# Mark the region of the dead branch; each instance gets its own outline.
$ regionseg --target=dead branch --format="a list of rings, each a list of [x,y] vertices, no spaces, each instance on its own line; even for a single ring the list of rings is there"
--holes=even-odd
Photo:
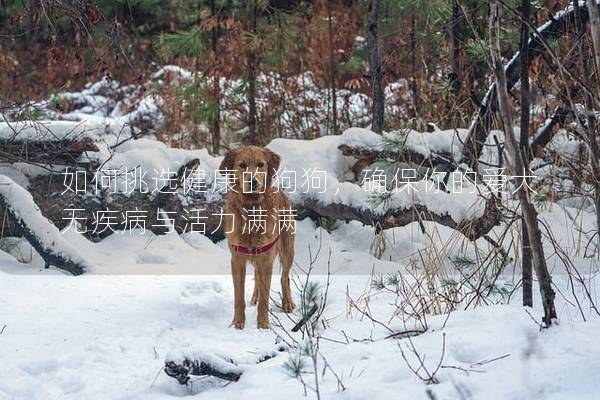
[[[492,82],[471,123],[464,146],[462,160],[472,165],[476,165],[491,128],[493,115],[497,112],[497,91],[496,84]],[[531,35],[527,44],[530,60],[532,61],[547,51],[545,43],[554,39],[559,39],[579,25],[586,25],[590,16],[585,8],[580,8],[580,18],[577,18],[575,10],[570,4],[562,12],[545,23]],[[520,55],[518,51],[505,66],[507,91],[511,91],[519,79],[520,63]]]
[[[164,370],[167,375],[177,380],[180,384],[185,385],[189,382],[192,376],[212,376],[232,382],[237,382],[243,374],[243,369],[233,358],[211,353],[206,353],[202,352],[198,353],[191,352],[192,354],[188,355],[184,355],[175,359],[168,359],[165,361]],[[288,346],[279,344],[275,349],[259,354],[255,361],[255,365],[261,363],[277,356],[278,354],[289,350]]]

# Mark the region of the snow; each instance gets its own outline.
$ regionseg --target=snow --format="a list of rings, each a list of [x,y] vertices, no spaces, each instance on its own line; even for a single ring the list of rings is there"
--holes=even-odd
[[[384,132],[381,136],[367,129],[361,128],[349,128],[342,134],[340,144],[344,144],[350,146],[357,146],[372,150],[379,151],[384,150],[386,139],[398,143],[403,143],[404,148],[418,153],[426,157],[430,157],[432,153],[442,153],[446,152],[450,149],[455,160],[459,160],[462,152],[462,143],[466,137],[468,130],[464,129],[440,130],[436,130],[433,132],[420,132],[410,129],[398,131]]]
[[[192,80],[194,75],[190,72],[176,65],[167,65],[162,67],[156,72],[151,76],[155,79],[161,79],[164,75],[168,74],[172,74],[179,78],[183,80]]]
[[[228,265],[229,257],[223,242],[189,245],[189,238],[177,239],[177,234],[151,238],[143,235],[114,235],[104,241],[82,249],[87,256],[98,260],[97,273],[73,277],[19,263],[0,251],[0,324],[3,361],[0,365],[0,399],[167,399],[185,396],[201,399],[305,399],[302,387],[283,366],[290,355],[285,352],[257,365],[258,355],[271,352],[275,345],[275,333],[255,328],[256,307],[247,306],[247,329],[240,331],[229,328],[233,307],[233,287],[226,270],[216,274],[203,268],[209,263]],[[319,347],[348,390],[339,394],[335,380],[328,372],[321,380],[322,399],[388,399],[398,395],[412,399],[429,399],[428,390],[438,399],[460,399],[459,390],[466,391],[471,399],[594,399],[600,368],[600,343],[597,339],[600,318],[587,311],[588,321],[583,323],[570,299],[566,277],[555,269],[554,280],[566,297],[557,296],[560,324],[542,332],[520,305],[518,294],[507,304],[484,306],[428,317],[429,332],[411,339],[431,371],[436,367],[445,342],[443,367],[437,374],[440,384],[426,385],[415,377],[401,357],[400,345],[410,363],[417,362],[406,339],[384,339],[390,332],[348,307],[348,296],[366,307],[375,318],[401,331],[406,325],[393,314],[394,294],[377,291],[369,287],[371,264],[379,274],[401,268],[400,263],[375,260],[367,251],[371,230],[358,224],[342,224],[330,234],[315,227],[310,221],[300,221],[294,282],[305,279],[300,269],[309,263],[308,244],[315,250],[320,242],[324,249],[316,258],[317,271],[325,271],[330,247],[332,264],[339,270],[332,274],[325,316],[328,322]],[[230,358],[240,366],[220,365],[243,373],[239,382],[227,384],[215,378],[196,378],[188,388],[162,373],[163,361],[187,356],[197,357],[219,364]],[[387,231],[397,238],[392,250],[405,256],[431,243],[415,226]],[[137,264],[140,254],[164,254],[152,264]],[[279,276],[273,276],[273,298],[279,298]],[[288,329],[294,324],[275,308],[274,312]],[[559,208],[543,215],[548,220],[558,220]],[[250,269],[245,296],[249,298],[253,283]],[[325,275],[313,275],[312,279],[325,284]],[[538,317],[542,314],[537,304],[531,315]],[[589,283],[597,294],[597,278]],[[355,274],[344,274],[339,269],[355,270]],[[179,270],[185,274],[166,273]],[[145,270],[153,274],[137,274]]]

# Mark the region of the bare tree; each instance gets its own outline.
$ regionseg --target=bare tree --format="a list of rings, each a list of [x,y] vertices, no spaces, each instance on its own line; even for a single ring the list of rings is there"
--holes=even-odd
[[[339,134],[337,110],[337,101],[336,78],[337,73],[335,52],[334,43],[333,19],[331,7],[331,2],[327,0],[326,4],[328,16],[327,18],[328,24],[329,55],[329,83],[331,94],[332,126],[332,132],[334,135]]]
[[[380,0],[371,0],[369,3],[368,18],[369,62],[369,66],[372,90],[372,100],[373,104],[372,111],[372,130],[377,133],[382,133],[384,125],[384,95],[382,83],[382,68],[379,39],[379,18]]]
[[[538,225],[537,212],[531,201],[527,179],[526,165],[514,132],[511,111],[509,104],[506,76],[501,54],[500,45],[500,5],[499,0],[491,0],[490,5],[490,13],[489,22],[491,58],[496,82],[499,117],[505,136],[505,148],[509,157],[509,167],[511,174],[515,177],[516,192],[521,208],[531,246],[533,263],[538,280],[544,312],[543,322],[549,327],[556,316],[554,301],[555,293],[552,287],[551,277],[548,271],[544,254],[541,232]]]
[[[212,79],[213,80],[212,95],[214,103],[214,107],[211,124],[212,136],[212,153],[215,155],[219,155],[221,137],[220,128],[220,100],[221,96],[220,89],[219,75],[218,71],[214,71]],[[211,49],[215,64],[218,64],[218,34],[219,18],[215,0],[211,0],[210,3],[212,18],[216,19],[213,23],[211,31]]]
[[[452,73],[450,79],[452,85],[452,89],[455,96],[459,98],[462,84],[462,76],[460,66],[460,28],[461,8],[458,2],[460,0],[452,0],[452,13],[450,25],[451,47],[451,55],[452,59],[451,63],[452,67]]]
[[[417,50],[416,23],[417,25],[415,12],[412,13],[411,19],[410,42],[411,64],[411,70],[412,74],[411,87],[413,98],[414,116],[416,119],[419,115],[419,97],[420,97],[418,84],[417,79],[418,66],[417,61]]]
[[[530,120],[530,103],[529,98],[530,94],[529,81],[529,67],[530,63],[528,42],[529,34],[528,22],[530,18],[530,0],[522,0],[521,5],[522,20],[521,24],[520,41],[520,52],[521,56],[520,69],[521,92],[520,95],[521,108],[520,123],[520,146],[524,161],[528,166],[531,155],[529,128]],[[524,306],[533,306],[532,283],[532,259],[530,243],[526,224],[522,221],[521,225],[522,229],[522,301]]]
[[[597,136],[597,122],[593,116],[591,108],[592,102],[589,95],[586,98],[588,116],[587,120],[588,122],[587,133],[590,149],[590,158],[594,180],[595,189],[594,200],[596,208],[597,222],[597,228],[599,231],[599,239],[600,237],[600,147]],[[594,58],[596,64],[597,72],[600,72],[600,15],[596,0],[587,0],[587,6],[589,14]]]
[[[257,116],[256,95],[257,91],[256,87],[258,60],[255,38],[257,31],[257,27],[258,9],[257,0],[248,0],[246,8],[248,21],[247,24],[247,33],[252,36],[248,38],[247,49],[247,78],[247,87],[246,94],[248,105],[248,135],[246,139],[246,144],[260,145],[260,139],[257,132]]]

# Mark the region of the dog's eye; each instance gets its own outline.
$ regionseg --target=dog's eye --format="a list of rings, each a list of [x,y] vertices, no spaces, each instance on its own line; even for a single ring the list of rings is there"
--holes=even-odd
[[[260,168],[264,167],[264,163],[263,162],[259,162],[257,165],[258,168]]]
[[[245,163],[240,163],[239,166],[241,169],[245,169],[247,168],[247,164]]]

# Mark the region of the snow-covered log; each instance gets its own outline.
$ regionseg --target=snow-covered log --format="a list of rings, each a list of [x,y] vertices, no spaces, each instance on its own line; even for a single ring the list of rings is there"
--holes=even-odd
[[[243,360],[236,360],[231,356],[206,351],[202,349],[188,349],[171,352],[167,356],[165,361],[164,370],[167,375],[177,380],[180,384],[184,385],[188,383],[191,376],[213,376],[228,381],[235,382],[239,380],[245,370],[240,364],[245,364],[249,365],[256,364],[266,361],[275,357],[280,353],[288,350],[288,346],[284,344],[280,344],[273,349],[266,351],[260,351]]]
[[[378,150],[370,147],[352,146],[345,144],[341,144],[338,148],[344,156],[354,158],[358,161],[351,168],[357,180],[361,173],[367,166],[380,159],[393,160],[396,162],[401,162],[428,168],[434,168],[440,172],[457,168],[451,152],[441,152],[437,153],[433,152],[428,156],[409,148],[405,148],[401,151],[396,151]]]
[[[554,113],[551,117],[547,119],[543,126],[538,130],[532,140],[531,144],[535,151],[536,148],[542,148],[546,146],[551,140],[553,136],[554,128],[557,126],[564,126],[566,119],[569,115],[573,113],[571,109],[562,107],[557,107]]]
[[[499,223],[500,215],[496,198],[492,196],[486,202],[483,215],[458,221],[450,215],[435,212],[422,205],[416,204],[409,208],[391,208],[381,214],[367,208],[352,207],[341,203],[324,204],[315,200],[307,200],[303,205],[303,210],[306,215],[314,218],[325,217],[341,220],[362,222],[363,224],[377,227],[381,229],[386,229],[405,226],[413,222],[432,221],[456,230],[471,240],[477,240],[490,232],[492,228]]]
[[[488,89],[470,126],[463,151],[462,161],[474,166],[480,156],[485,142],[491,129],[493,115],[497,110],[497,97],[496,84],[492,83]],[[585,25],[589,20],[589,15],[585,7],[579,7],[580,19],[577,15],[571,1],[567,7],[556,14],[549,20],[537,29],[536,33],[531,35],[528,44],[530,61],[543,54],[546,50],[542,40],[549,41],[560,38],[576,27],[578,23]],[[507,88],[510,93],[519,80],[520,62],[520,55],[518,51],[505,66]]]
[[[0,174],[0,209],[6,210],[8,215],[12,220],[16,230],[22,234],[43,259],[47,267],[51,265],[75,275],[79,275],[86,271],[86,262],[82,256],[62,235],[56,226],[42,215],[29,192],[6,176]]]
[[[86,220],[80,220],[90,231],[94,230],[95,215],[99,211],[108,209],[116,211],[116,219],[113,228],[117,230],[125,229],[124,215],[129,210],[147,210],[146,228],[156,234],[164,234],[169,228],[156,219],[158,208],[168,211],[178,232],[189,231],[190,227],[186,210],[195,209],[202,209],[206,218],[202,220],[205,235],[215,241],[223,239],[224,235],[219,214],[225,206],[222,197],[208,198],[203,195],[183,199],[176,194],[162,193],[154,197],[141,193],[134,193],[128,196],[118,193],[109,194],[104,197],[82,196],[71,192],[60,194],[64,189],[61,178],[50,175],[41,175],[32,179],[30,190],[43,215],[62,230],[70,223],[65,214],[65,209],[81,209],[80,216]],[[413,222],[424,221],[432,221],[459,231],[471,240],[475,240],[488,233],[499,222],[499,212],[493,197],[486,201],[484,212],[480,215],[466,218],[461,220],[449,214],[429,209],[424,205],[416,204],[406,207],[398,207],[378,212],[366,207],[345,204],[340,202],[323,202],[313,198],[298,199],[293,203],[299,219],[310,218],[314,220],[324,217],[345,221],[356,221],[383,229],[405,226]],[[102,238],[109,235],[113,232],[108,230],[92,236]]]
[[[212,376],[229,381],[238,381],[243,373],[243,369],[232,362],[234,361],[213,354],[202,352],[181,358],[176,360],[168,359],[165,362],[164,370],[167,375],[176,379],[179,383],[183,385],[187,384],[190,379],[190,375],[197,376]]]

